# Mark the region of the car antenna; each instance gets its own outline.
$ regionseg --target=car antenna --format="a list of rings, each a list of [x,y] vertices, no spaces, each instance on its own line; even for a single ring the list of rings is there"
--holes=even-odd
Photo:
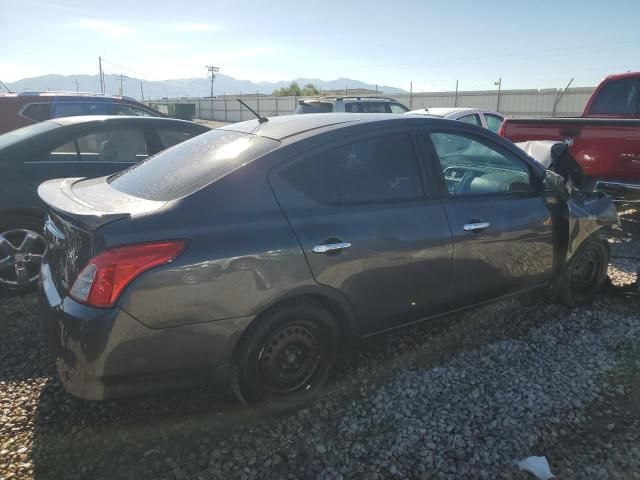
[[[267,117],[262,117],[255,111],[251,108],[243,101],[239,98],[235,99],[242,105],[246,108],[257,117],[259,123],[269,122]]]

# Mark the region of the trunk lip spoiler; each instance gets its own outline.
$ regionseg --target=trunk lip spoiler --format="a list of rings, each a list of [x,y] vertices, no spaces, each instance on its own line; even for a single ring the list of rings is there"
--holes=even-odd
[[[48,180],[39,185],[37,191],[40,198],[46,205],[57,213],[72,219],[83,227],[90,230],[94,230],[108,223],[125,218],[129,218],[136,213],[147,212],[152,209],[156,209],[162,206],[167,202],[159,202],[136,197],[117,191],[124,199],[121,205],[114,206],[113,210],[100,210],[98,205],[94,206],[86,202],[73,193],[73,186],[82,181],[89,180],[85,177],[74,177]],[[106,180],[107,176],[102,178]],[[91,179],[95,181],[100,179]]]

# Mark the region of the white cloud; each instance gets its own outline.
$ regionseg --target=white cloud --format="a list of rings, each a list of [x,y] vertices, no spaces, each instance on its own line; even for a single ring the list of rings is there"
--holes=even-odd
[[[125,25],[105,20],[85,18],[75,23],[75,26],[82,29],[105,34],[115,39],[118,39],[130,36],[136,33],[133,29]]]
[[[212,32],[220,30],[220,27],[212,24],[204,23],[179,23],[172,26],[176,31],[183,32]]]

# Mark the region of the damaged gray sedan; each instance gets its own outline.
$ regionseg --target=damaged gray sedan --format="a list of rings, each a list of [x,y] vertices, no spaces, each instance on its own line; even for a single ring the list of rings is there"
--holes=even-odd
[[[104,399],[200,382],[231,387],[246,404],[272,411],[300,407],[314,398],[325,384],[339,347],[386,331],[515,295],[538,293],[574,306],[590,302],[605,282],[610,249],[598,230],[618,222],[612,203],[603,195],[569,191],[562,177],[549,171],[513,144],[480,127],[442,119],[394,115],[314,114],[247,121],[215,130],[159,154],[119,174],[104,178],[51,180],[41,185],[38,192],[49,208],[45,232],[48,245],[41,271],[42,322],[52,345],[63,384],[74,395],[89,399]]]

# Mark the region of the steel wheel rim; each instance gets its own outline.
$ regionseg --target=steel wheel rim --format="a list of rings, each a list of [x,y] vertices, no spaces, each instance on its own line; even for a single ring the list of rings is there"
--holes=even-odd
[[[571,273],[571,283],[573,291],[577,293],[588,293],[592,290],[597,287],[596,279],[598,278],[601,272],[601,266],[600,257],[597,251],[590,248],[579,255],[573,267]]]
[[[12,288],[27,286],[37,282],[42,258],[46,247],[46,243],[42,235],[34,231],[27,229],[12,229],[0,233],[0,285]]]
[[[302,390],[308,389],[313,379],[320,369],[321,362],[324,356],[324,349],[319,332],[316,327],[310,324],[301,322],[288,324],[282,327],[268,337],[262,348],[258,357],[258,377],[260,385],[267,391],[273,394],[280,395],[290,394]]]

